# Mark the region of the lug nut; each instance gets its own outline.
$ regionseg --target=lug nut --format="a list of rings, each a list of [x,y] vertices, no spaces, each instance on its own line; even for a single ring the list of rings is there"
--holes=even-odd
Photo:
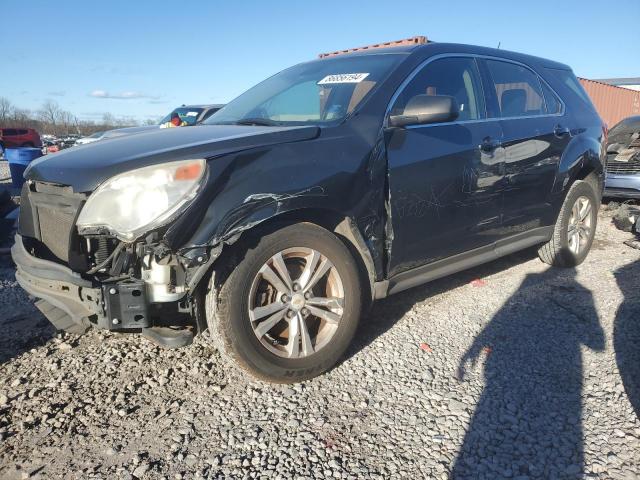
[[[293,289],[294,291],[298,291],[300,288],[299,284],[295,283],[293,285]]]
[[[287,313],[287,317],[292,319],[295,314],[295,312],[291,310],[290,309]]]
[[[307,292],[304,294],[304,298],[307,300],[311,298],[311,292]]]
[[[109,292],[111,295],[115,295],[117,292],[117,290],[116,289],[112,287],[113,288],[110,288]]]
[[[116,318],[113,318],[112,321],[112,323],[116,325],[120,323],[120,320]]]
[[[284,294],[283,294],[281,298],[281,300],[284,304],[285,303],[289,302],[290,299],[288,295]]]
[[[303,308],[301,311],[301,313],[305,316],[306,316],[310,313],[308,309],[307,308]]]

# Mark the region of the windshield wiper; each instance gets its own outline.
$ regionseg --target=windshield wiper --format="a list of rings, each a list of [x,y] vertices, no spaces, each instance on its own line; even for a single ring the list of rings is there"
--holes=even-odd
[[[241,125],[269,126],[279,126],[281,123],[266,118],[260,117],[254,118],[245,118],[235,121],[234,124]]]

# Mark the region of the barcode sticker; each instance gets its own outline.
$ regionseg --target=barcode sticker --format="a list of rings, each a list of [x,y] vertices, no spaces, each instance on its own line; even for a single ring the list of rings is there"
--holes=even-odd
[[[316,84],[320,85],[330,84],[351,83],[358,83],[364,80],[370,73],[347,73],[345,74],[337,74],[329,75],[325,77]]]

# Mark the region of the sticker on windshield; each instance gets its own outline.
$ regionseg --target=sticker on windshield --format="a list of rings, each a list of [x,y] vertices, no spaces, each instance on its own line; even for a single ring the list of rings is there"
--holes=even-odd
[[[345,74],[339,74],[329,75],[325,77],[316,84],[320,85],[330,84],[353,83],[359,83],[365,79],[370,73],[347,73]]]
[[[193,117],[198,115],[198,112],[196,111],[190,111],[186,113],[186,116],[189,117]]]

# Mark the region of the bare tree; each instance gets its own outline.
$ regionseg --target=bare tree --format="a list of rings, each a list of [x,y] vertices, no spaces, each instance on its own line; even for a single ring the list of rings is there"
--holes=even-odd
[[[13,109],[13,107],[11,103],[8,99],[4,97],[0,97],[0,126],[7,126],[11,116]]]
[[[52,100],[47,100],[36,113],[29,110],[16,107],[6,98],[0,96],[0,127],[12,127],[33,128],[43,133],[58,135],[63,135],[73,133],[88,135],[100,131],[123,127],[140,125],[136,118],[127,116],[117,117],[108,112],[104,113],[100,121],[80,120],[72,113],[61,108],[58,103]],[[146,122],[152,124],[158,122]]]
[[[61,110],[59,114],[59,121],[61,126],[64,130],[64,133],[68,134],[72,132],[77,134],[77,119],[70,111]]]
[[[114,115],[108,112],[103,114],[102,118],[102,122],[103,126],[112,126],[116,124],[116,120]]]
[[[11,114],[9,118],[9,124],[15,126],[19,126],[30,127],[35,128],[32,126],[38,123],[33,117],[31,111],[27,109],[13,108]]]
[[[56,101],[50,100],[46,100],[40,109],[39,114],[41,121],[45,124],[50,124],[53,134],[58,134],[58,125],[62,111]]]

